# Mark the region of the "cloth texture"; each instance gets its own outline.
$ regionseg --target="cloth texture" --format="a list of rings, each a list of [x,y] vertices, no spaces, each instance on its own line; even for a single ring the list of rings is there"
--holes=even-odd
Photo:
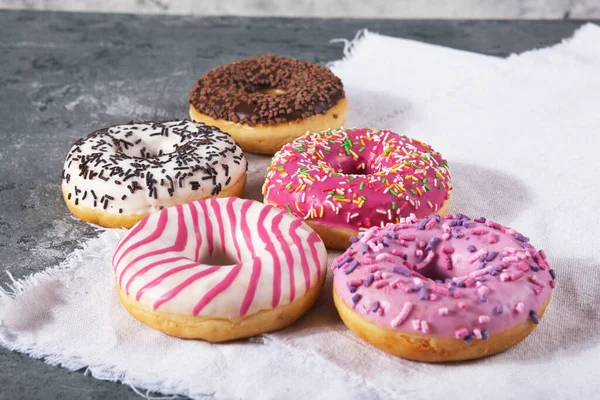
[[[62,264],[17,281],[0,292],[0,345],[72,370],[84,369],[96,378],[122,382],[139,390],[183,395],[195,398],[243,399],[324,398],[331,399],[528,398],[595,398],[600,390],[600,163],[597,153],[600,142],[600,26],[586,24],[561,44],[502,59],[364,32],[346,44],[344,59],[330,64],[335,74],[343,80],[350,105],[347,125],[388,129],[413,137],[430,144],[448,160],[453,184],[450,211],[489,218],[520,231],[538,248],[544,249],[557,275],[557,285],[545,315],[537,329],[523,342],[499,355],[475,361],[436,365],[417,363],[390,356],[361,341],[342,324],[333,305],[331,272],[318,302],[304,318],[285,330],[223,345],[168,337],[134,320],[118,302],[110,259],[123,230],[99,230],[99,235],[71,254]],[[262,201],[261,188],[269,157],[248,154],[249,166],[246,197]],[[330,261],[341,253],[330,250]]]

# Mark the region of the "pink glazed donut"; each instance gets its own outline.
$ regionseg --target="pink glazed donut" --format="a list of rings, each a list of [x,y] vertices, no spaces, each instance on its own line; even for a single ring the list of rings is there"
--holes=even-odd
[[[414,214],[419,218],[435,213],[443,214],[447,208],[451,190],[449,169],[445,160],[429,146],[417,140],[388,131],[362,128],[342,130],[330,130],[318,133],[309,133],[284,146],[272,159],[263,188],[264,202],[283,209],[306,221],[321,237],[329,248],[346,249],[349,244],[349,238],[371,227],[399,222],[400,218]]]
[[[231,197],[201,200],[166,208],[146,216],[121,239],[114,254],[113,261],[117,290],[122,303],[132,316],[151,327],[170,335],[185,338],[198,338],[213,342],[218,342],[256,335],[288,326],[309,309],[317,298],[326,275],[327,255],[324,245],[316,233],[300,220],[279,209],[255,201]]]
[[[545,253],[534,248],[526,237],[514,230],[483,218],[472,220],[461,214],[443,216],[433,215],[419,221],[413,216],[398,224],[391,224],[383,228],[373,228],[353,239],[353,244],[332,265],[334,272],[334,302],[344,323],[360,337],[383,351],[408,359],[430,362],[438,362],[474,359],[501,352],[516,344],[532,332],[544,313],[555,284],[555,275],[547,261]]]

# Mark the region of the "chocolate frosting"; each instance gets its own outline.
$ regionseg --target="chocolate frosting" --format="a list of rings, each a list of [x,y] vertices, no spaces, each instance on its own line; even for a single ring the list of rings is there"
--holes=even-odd
[[[313,63],[272,55],[264,55],[221,66],[210,71],[196,82],[189,97],[190,104],[198,111],[215,119],[221,119],[252,126],[258,124],[273,124],[298,120],[325,113],[345,97],[342,82],[326,67]],[[279,94],[264,92],[270,90],[280,90]]]

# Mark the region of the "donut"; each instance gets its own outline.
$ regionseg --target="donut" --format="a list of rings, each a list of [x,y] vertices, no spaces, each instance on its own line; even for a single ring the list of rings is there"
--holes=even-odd
[[[163,209],[144,218],[121,238],[112,261],[115,273],[117,290],[122,303],[133,317],[151,327],[172,336],[218,342],[251,336],[283,328],[291,324],[310,308],[318,296],[326,275],[327,252],[318,235],[300,220],[278,209],[255,201],[229,197],[195,201]]]
[[[329,128],[339,128],[344,124],[348,106],[342,83],[328,68],[316,64],[274,55],[265,55],[239,61],[213,69],[196,81],[189,97],[190,115],[193,120],[215,126],[231,135],[240,145],[244,151],[272,155],[286,143],[309,131],[319,131]]]
[[[131,227],[146,215],[163,207],[214,196],[224,197],[241,195],[245,187],[247,162],[240,148],[229,135],[204,124],[185,120],[181,121],[130,123],[98,130],[74,143],[65,160],[62,175],[62,193],[67,206],[74,215],[82,220],[106,227]]]
[[[307,222],[321,237],[329,248],[347,249],[349,238],[373,226],[383,226],[413,214],[420,218],[433,213],[444,213],[447,208],[451,190],[449,169],[446,161],[429,146],[419,141],[385,130],[361,129],[329,130],[318,133],[308,133],[286,145],[273,157],[262,189],[265,203],[271,204],[286,210]]]
[[[555,275],[543,250],[538,250],[530,244],[529,239],[515,230],[483,218],[472,220],[461,214],[434,215],[418,221],[412,216],[398,224],[390,224],[383,228],[375,227],[353,239],[353,244],[332,265],[334,272],[334,303],[344,323],[358,336],[383,351],[408,359],[429,362],[455,361],[479,358],[503,351],[518,343],[531,333],[542,317],[555,286]]]

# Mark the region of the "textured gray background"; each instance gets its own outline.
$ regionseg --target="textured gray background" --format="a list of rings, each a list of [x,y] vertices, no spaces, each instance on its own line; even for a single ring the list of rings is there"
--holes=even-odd
[[[1,269],[9,271],[17,278],[58,263],[84,239],[95,235],[91,227],[71,217],[60,196],[60,175],[63,159],[73,141],[95,129],[132,120],[182,118],[187,114],[186,98],[194,79],[213,67],[241,58],[269,52],[322,63],[341,57],[341,44],[329,45],[328,40],[335,37],[353,38],[357,30],[365,27],[383,33],[498,56],[553,44],[570,35],[581,24],[574,22],[524,22],[332,20],[169,17],[21,12],[0,12],[0,205],[0,243]],[[127,386],[95,380],[80,373],[72,373],[0,348],[0,399],[25,398],[65,399],[138,398]],[[0,283],[9,282],[8,276],[1,273]]]
[[[600,0],[594,0],[0,0],[0,8],[70,11],[105,12],[189,14],[198,15],[271,16],[282,16],[305,17],[309,16],[324,17],[385,18],[469,18],[502,19],[523,19],[600,18]]]

